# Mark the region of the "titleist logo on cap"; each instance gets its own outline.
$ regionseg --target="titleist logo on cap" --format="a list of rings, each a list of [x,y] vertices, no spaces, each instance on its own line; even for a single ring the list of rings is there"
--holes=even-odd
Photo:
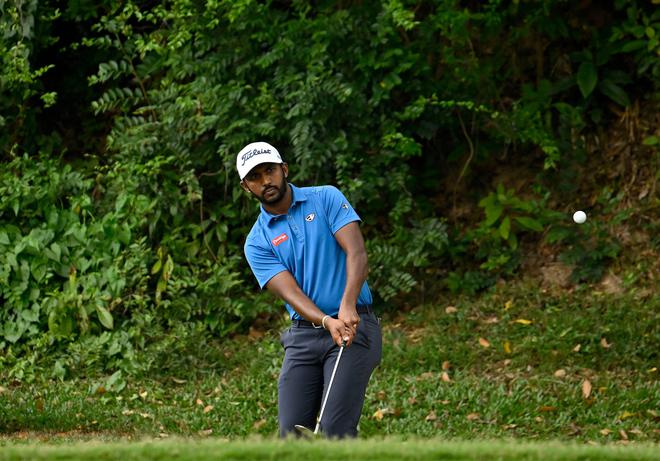
[[[255,149],[244,153],[241,158],[243,162],[241,166],[244,166],[246,161],[255,156],[263,154],[270,154],[272,150],[268,149]]]

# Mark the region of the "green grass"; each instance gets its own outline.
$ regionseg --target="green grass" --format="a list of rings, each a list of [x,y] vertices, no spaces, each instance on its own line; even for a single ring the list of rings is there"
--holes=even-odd
[[[405,439],[418,437],[469,440],[497,438],[589,442],[657,443],[660,439],[660,388],[657,369],[660,344],[658,297],[629,292],[619,296],[599,295],[587,287],[564,293],[541,292],[532,282],[509,287],[503,285],[485,296],[445,299],[405,312],[386,311],[383,316],[384,355],[368,389],[360,430],[362,437],[395,436]],[[253,435],[272,437],[277,431],[277,379],[282,355],[278,331],[286,325],[282,321],[258,340],[244,335],[202,347],[219,349],[218,362],[198,364],[198,368],[138,377],[124,377],[121,385],[107,383],[107,376],[58,382],[45,379],[30,383],[0,382],[0,437],[6,443],[23,439],[56,440],[174,437],[239,439]]]
[[[77,443],[66,445],[6,445],[0,452],[0,460],[91,460],[95,461],[116,460],[240,460],[266,459],[277,460],[321,459],[326,460],[381,460],[385,459],[412,460],[438,459],[459,461],[464,460],[508,460],[512,461],[533,460],[553,461],[592,460],[658,460],[657,447],[652,445],[620,446],[592,446],[551,442],[480,441],[476,442],[463,441],[375,439],[364,441],[281,441],[256,439],[237,441],[208,440],[204,441],[179,440],[157,441],[145,441],[131,444],[119,443]]]

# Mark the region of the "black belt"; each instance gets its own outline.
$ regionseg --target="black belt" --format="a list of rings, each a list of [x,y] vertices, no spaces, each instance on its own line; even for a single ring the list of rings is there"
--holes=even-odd
[[[298,320],[294,319],[292,321],[292,326],[297,327],[305,327],[322,328],[322,325],[317,325],[312,322],[302,319]],[[365,306],[361,305],[357,306],[356,310],[358,314],[370,314],[375,313],[370,305]],[[331,317],[336,319],[339,317],[336,315]]]

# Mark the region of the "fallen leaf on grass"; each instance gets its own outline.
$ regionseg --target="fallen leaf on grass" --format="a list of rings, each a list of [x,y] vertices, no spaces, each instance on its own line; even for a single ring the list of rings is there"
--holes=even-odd
[[[376,395],[378,400],[382,401],[386,399],[386,392],[383,390],[379,390]]]
[[[7,392],[7,388],[6,388],[2,386],[0,386],[0,394]]]
[[[265,425],[267,421],[265,419],[261,419],[259,420],[254,422],[253,427],[253,428],[257,430],[264,426]]]
[[[532,321],[527,319],[522,318],[514,320],[516,321],[513,322],[516,323],[524,325],[529,325],[533,323]]]
[[[201,436],[208,436],[212,435],[213,431],[212,429],[207,429],[205,430],[201,430],[197,433]]]
[[[452,306],[448,306],[447,308],[446,306],[445,312],[448,314],[452,314],[457,312],[459,310],[456,307]]]
[[[442,369],[446,371],[450,369],[450,362],[448,361],[444,361],[442,364]]]
[[[442,372],[441,376],[441,380],[444,382],[451,382],[451,380],[447,372]]]
[[[554,406],[544,405],[546,406],[541,406],[539,409],[540,412],[552,412],[556,410],[556,407]]]
[[[431,421],[435,421],[437,420],[437,416],[435,411],[433,410],[426,416],[425,421],[429,422]]]
[[[466,416],[466,417],[468,421],[472,421],[480,419],[480,414],[478,413],[471,413]]]
[[[419,381],[420,380],[427,380],[435,378],[435,373],[431,372],[425,372],[418,376]]]
[[[196,398],[196,404],[200,406],[203,406],[204,404],[202,400],[198,398],[197,400]]]
[[[621,429],[619,432],[620,435],[623,440],[628,440],[629,438],[625,430]]]
[[[513,300],[509,299],[511,300],[506,301],[504,305],[504,309],[505,311],[510,309],[512,307],[513,301]]]
[[[122,411],[122,415],[126,416],[130,416],[136,414],[137,414],[143,418],[148,419],[154,419],[153,415],[149,414],[150,413],[137,412],[133,410],[127,409],[126,409]]]
[[[265,334],[264,332],[256,329],[252,326],[250,326],[248,336],[252,339],[258,339],[262,338]]]
[[[208,405],[204,407],[203,411],[205,414],[208,413],[213,410],[214,406],[212,405]]]
[[[507,339],[503,344],[503,349],[506,354],[511,354],[511,346],[509,341]]]
[[[394,410],[390,408],[381,408],[383,409],[379,409],[373,414],[373,418],[379,421],[380,421],[387,415],[392,415],[399,416],[401,412],[400,413],[400,409]]]
[[[554,377],[559,378],[564,378],[566,375],[566,371],[563,369],[559,369],[554,372]]]
[[[490,343],[487,339],[483,338],[479,338],[479,343],[482,347],[486,348],[490,347]]]
[[[417,399],[414,397],[409,397],[408,399],[408,403],[411,405],[415,405],[417,403]]]
[[[599,431],[599,433],[605,436],[606,436],[612,433],[612,431],[611,430],[606,428]]]
[[[585,399],[587,399],[590,397],[592,389],[592,385],[588,379],[585,379],[582,384],[582,394]]]
[[[569,427],[570,431],[569,430],[569,435],[578,435],[582,433],[582,428],[574,423],[570,423]]]
[[[606,349],[607,349],[611,347],[611,343],[610,345],[605,337],[602,337],[600,341],[600,346]]]
[[[574,352],[579,352],[581,348],[581,344],[577,344],[572,350]]]
[[[187,380],[183,379],[180,379],[175,377],[171,377],[172,381],[177,384],[184,384],[188,381]]]

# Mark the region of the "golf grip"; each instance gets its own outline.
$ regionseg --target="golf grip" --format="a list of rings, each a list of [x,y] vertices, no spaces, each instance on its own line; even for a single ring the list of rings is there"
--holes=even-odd
[[[320,429],[320,423],[330,392],[335,376],[338,365],[346,343],[342,340],[342,345],[341,347],[335,363],[331,377],[325,397],[323,401],[321,409],[317,419],[316,427],[313,433],[318,434]]]

